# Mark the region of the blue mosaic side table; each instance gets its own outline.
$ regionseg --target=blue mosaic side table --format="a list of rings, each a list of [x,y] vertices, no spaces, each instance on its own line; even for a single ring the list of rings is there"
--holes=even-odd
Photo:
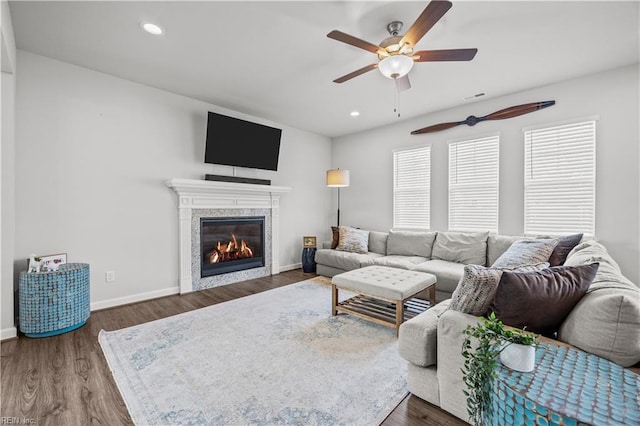
[[[90,314],[90,273],[88,264],[78,263],[62,264],[57,271],[34,273],[21,272],[19,278],[19,328],[26,336],[35,338],[52,336],[64,333],[78,328],[85,324]]]
[[[551,344],[541,344],[536,351],[536,367],[532,373],[521,373],[502,366],[498,368],[498,376],[495,380],[492,392],[493,419],[488,423],[494,425],[613,425],[640,424],[640,376],[609,361],[582,351]]]

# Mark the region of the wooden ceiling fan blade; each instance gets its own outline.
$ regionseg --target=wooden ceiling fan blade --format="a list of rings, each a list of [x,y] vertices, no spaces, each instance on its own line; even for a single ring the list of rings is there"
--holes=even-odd
[[[377,68],[378,64],[376,62],[375,64],[371,64],[350,73],[339,78],[333,81],[336,83],[342,83],[360,75],[370,71]]]
[[[465,49],[454,49],[432,50],[426,50],[415,52],[413,54],[414,62],[423,62],[446,61],[469,61],[474,58],[478,50],[477,48],[467,48]]]
[[[405,91],[411,88],[411,84],[409,79],[408,74],[400,78],[397,78],[394,80],[398,91],[399,92]]]
[[[522,115],[542,109],[551,106],[555,104],[555,99],[550,101],[544,101],[520,105],[511,107],[501,110],[497,111],[482,118],[486,120],[493,120],[506,119]]]
[[[441,131],[457,126],[465,122],[449,122],[447,123],[442,123],[422,128],[411,132],[412,135],[422,134]]]
[[[419,41],[444,15],[452,6],[451,2],[448,1],[432,0],[402,38],[400,43],[401,45],[408,44],[415,46]]]
[[[371,43],[337,30],[334,30],[327,34],[327,37],[359,48],[370,52],[376,54],[383,49],[379,46]]]

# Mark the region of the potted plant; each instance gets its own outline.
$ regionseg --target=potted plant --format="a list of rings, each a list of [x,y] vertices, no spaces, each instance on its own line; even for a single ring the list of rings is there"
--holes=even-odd
[[[528,371],[532,371],[535,358],[536,335],[524,330],[505,328],[504,324],[492,313],[475,326],[468,326],[463,332],[466,336],[462,346],[462,355],[465,359],[462,371],[464,382],[468,389],[463,392],[467,398],[467,411],[471,420],[474,425],[491,424],[485,420],[492,415],[491,392],[493,380],[497,375],[496,369],[500,354],[512,346],[528,348],[529,354],[525,357],[527,364],[525,368],[532,367]],[[521,368],[516,361],[521,355],[511,355],[512,349],[507,351],[503,363],[509,367],[513,366]],[[474,348],[472,344],[472,339],[476,339],[477,344]]]

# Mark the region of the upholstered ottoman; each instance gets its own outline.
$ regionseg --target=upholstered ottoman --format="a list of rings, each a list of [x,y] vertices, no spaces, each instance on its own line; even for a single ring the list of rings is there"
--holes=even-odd
[[[396,329],[396,335],[400,326],[406,318],[411,318],[427,309],[435,304],[435,290],[436,278],[433,274],[379,266],[370,266],[335,275],[332,279],[332,316],[340,312],[350,314],[386,326]],[[338,304],[338,293],[339,289],[350,291],[359,294]],[[419,294],[426,291],[429,302],[415,297]]]

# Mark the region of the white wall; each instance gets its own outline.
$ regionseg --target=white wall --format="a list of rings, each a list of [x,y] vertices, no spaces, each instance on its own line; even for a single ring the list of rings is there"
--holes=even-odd
[[[368,229],[387,230],[392,226],[392,150],[397,148],[432,144],[431,211],[431,225],[433,230],[446,230],[448,225],[448,184],[447,141],[501,132],[499,230],[501,234],[522,235],[524,227],[523,190],[524,179],[523,164],[524,149],[522,128],[531,126],[597,116],[596,225],[596,237],[606,245],[612,255],[620,264],[624,274],[636,283],[640,283],[640,218],[639,131],[638,127],[639,107],[639,69],[636,65],[463,106],[399,122],[393,125],[334,139],[332,152],[333,166],[351,170],[351,186],[342,190],[341,209],[341,222]],[[556,105],[530,114],[506,120],[481,122],[474,127],[461,126],[445,131],[423,135],[410,135],[410,131],[437,123],[464,120],[468,115],[482,116],[510,106],[545,100],[556,100]],[[414,86],[412,96],[421,89]],[[425,102],[429,102],[429,96],[425,94]]]
[[[303,235],[321,235],[328,227],[329,193],[324,184],[324,172],[330,165],[331,142],[328,138],[227,110],[219,107],[22,51],[18,51],[19,76],[17,82],[16,121],[16,232],[15,258],[22,262],[30,253],[47,254],[67,252],[69,261],[86,262],[91,265],[91,301],[99,306],[128,301],[135,297],[167,294],[178,287],[178,216],[176,194],[164,184],[171,178],[201,179],[204,174],[232,174],[232,167],[203,164],[207,111],[214,111],[283,128],[279,172],[238,169],[238,175],[270,179],[274,185],[294,187],[292,192],[281,196],[281,242],[280,259],[282,268],[300,266]],[[107,270],[116,271],[116,282],[106,284],[104,277]]]
[[[14,283],[13,274],[15,214],[14,207],[14,184],[15,178],[14,155],[15,146],[14,133],[15,88],[16,84],[15,71],[16,49],[8,2],[4,0],[0,3],[1,26],[0,31],[0,38],[2,54],[1,75],[1,131],[2,143],[0,151],[1,185],[0,232],[1,238],[0,253],[0,339],[5,339],[17,336],[14,325]]]

